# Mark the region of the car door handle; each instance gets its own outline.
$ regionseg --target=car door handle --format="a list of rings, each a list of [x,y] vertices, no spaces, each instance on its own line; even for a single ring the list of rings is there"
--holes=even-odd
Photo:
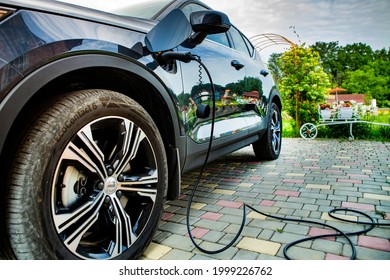
[[[237,70],[239,70],[243,68],[244,66],[245,65],[236,60],[232,60],[231,62],[231,66],[235,68]]]

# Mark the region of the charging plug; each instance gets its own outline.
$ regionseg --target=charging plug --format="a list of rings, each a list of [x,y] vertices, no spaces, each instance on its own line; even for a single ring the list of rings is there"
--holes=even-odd
[[[167,64],[173,62],[174,60],[178,60],[184,62],[184,63],[188,63],[193,60],[196,60],[195,56],[194,56],[189,52],[174,52],[172,51],[168,52],[160,53],[159,58]]]

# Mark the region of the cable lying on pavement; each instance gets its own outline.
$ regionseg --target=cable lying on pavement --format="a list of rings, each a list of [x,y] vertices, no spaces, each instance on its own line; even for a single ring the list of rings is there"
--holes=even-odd
[[[289,221],[317,225],[332,229],[337,232],[334,233],[311,236],[294,241],[286,245],[283,250],[284,257],[289,260],[291,260],[290,256],[287,253],[290,248],[296,245],[308,241],[328,237],[336,237],[341,236],[345,238],[351,247],[352,252],[350,258],[352,260],[356,259],[356,248],[351,239],[350,236],[360,235],[368,232],[376,226],[390,226],[390,223],[377,223],[372,217],[365,213],[357,210],[346,208],[336,208],[329,211],[328,215],[334,219],[350,223],[367,226],[368,227],[358,231],[350,232],[345,232],[334,226],[325,223],[304,219],[291,218],[272,215],[262,212],[247,204],[243,203],[243,212],[242,221],[239,230],[229,244],[217,250],[206,250],[196,243],[191,231],[189,219],[191,206],[195,192],[200,182],[205,166],[203,166],[198,176],[195,184],[189,197],[187,209],[187,230],[190,238],[195,247],[203,253],[212,254],[220,253],[226,250],[232,246],[240,236],[245,225],[247,209],[248,208],[255,212],[264,216],[282,221]],[[370,222],[354,221],[342,218],[336,215],[339,212],[344,212],[345,215],[348,212],[354,213],[362,216],[368,219]]]

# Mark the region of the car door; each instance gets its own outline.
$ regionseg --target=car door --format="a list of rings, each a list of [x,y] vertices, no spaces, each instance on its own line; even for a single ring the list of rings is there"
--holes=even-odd
[[[242,97],[243,101],[246,105],[243,108],[246,112],[245,116],[247,124],[248,132],[249,134],[254,133],[258,133],[259,130],[267,128],[265,118],[267,112],[269,96],[274,85],[271,75],[268,75],[268,71],[257,52],[249,40],[236,28],[233,25],[228,32],[229,37],[232,42],[233,46],[241,55],[240,59],[244,65],[245,73]]]
[[[210,35],[199,45],[192,49],[187,49],[183,47],[179,47],[179,51],[189,51],[193,54],[198,55],[207,68],[211,75],[215,89],[216,109],[216,117],[213,137],[216,139],[225,139],[233,137],[247,136],[248,125],[245,116],[242,102],[243,85],[245,81],[245,68],[242,60],[243,56],[239,51],[235,50],[231,41],[227,34],[220,34]],[[202,115],[201,109],[203,105],[212,105],[212,99],[210,82],[204,69],[200,68],[196,62],[189,63],[180,63],[183,79],[183,93],[178,97],[187,134],[191,138],[198,143],[203,143],[208,141],[210,136],[211,122],[211,115]],[[191,4],[181,8],[188,17],[191,12],[207,8],[195,4]]]
[[[236,87],[245,76],[245,70],[236,68],[232,66],[232,62],[240,63],[240,56],[237,52],[232,52],[230,48],[217,42],[206,39],[203,43],[190,52],[194,54],[198,55],[207,68],[211,75],[214,84],[216,104],[215,112],[216,116],[214,131],[214,137],[218,139],[243,131],[246,125],[245,120],[235,113],[240,112],[236,99],[238,93]],[[207,105],[212,106],[212,96],[210,82],[205,70],[199,67],[197,63],[182,64],[181,66],[183,77],[184,99],[180,98],[178,99],[185,101],[186,118],[185,118],[188,135],[194,140],[199,143],[208,141],[210,134],[211,118],[211,114],[202,116],[199,110],[203,107],[199,105]],[[227,119],[235,119],[227,123]]]

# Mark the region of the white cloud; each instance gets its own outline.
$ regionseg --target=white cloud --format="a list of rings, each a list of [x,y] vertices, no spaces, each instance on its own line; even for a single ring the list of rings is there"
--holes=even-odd
[[[337,41],[342,45],[360,42],[368,44],[374,49],[390,48],[390,0],[377,0],[373,1],[359,0],[346,0],[342,1],[334,0],[297,0],[293,1],[287,0],[244,0],[238,1],[216,0],[202,0],[215,9],[221,10],[228,14],[232,22],[244,32],[248,37],[255,35],[265,33],[277,33],[297,42],[297,39],[289,27],[294,25],[302,41],[310,45],[318,41],[328,42]]]

